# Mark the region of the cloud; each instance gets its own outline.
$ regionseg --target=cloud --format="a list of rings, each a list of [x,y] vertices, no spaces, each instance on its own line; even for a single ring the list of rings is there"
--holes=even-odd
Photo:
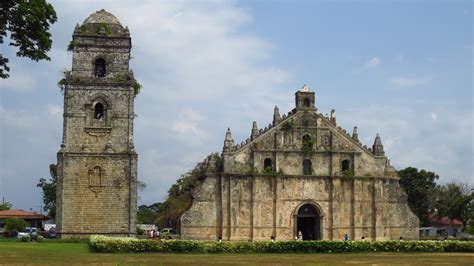
[[[61,70],[71,67],[71,58],[66,49],[76,23],[82,23],[86,17],[97,10],[104,8],[114,14],[124,26],[128,26],[133,43],[131,67],[143,88],[135,101],[135,111],[137,115],[134,132],[135,146],[139,156],[138,166],[139,176],[149,185],[141,195],[141,202],[152,203],[162,199],[173,182],[211,152],[219,151],[222,147],[223,137],[228,126],[233,128],[236,136],[247,137],[253,119],[264,119],[266,123],[270,122],[273,106],[280,101],[288,101],[288,84],[292,77],[291,73],[267,62],[275,50],[274,44],[245,30],[253,21],[251,13],[233,2],[145,1],[124,1],[119,4],[111,4],[77,1],[65,2],[59,1],[53,4],[60,17],[60,24],[54,26],[54,45],[52,55],[56,75],[51,84],[59,79]],[[50,105],[47,110],[50,115],[55,115],[61,108]]]
[[[399,88],[412,88],[427,85],[431,82],[431,78],[421,77],[412,78],[406,77],[394,77],[389,80],[389,83],[393,86]]]
[[[48,105],[47,110],[48,108],[48,113],[53,116],[59,116],[59,118],[62,114],[63,110],[64,109],[60,107],[62,106],[56,105]]]
[[[24,70],[21,63],[12,63],[9,65],[10,69],[10,78],[1,80],[2,84],[0,88],[16,92],[25,93],[31,91],[35,88],[37,81],[35,74]],[[22,60],[28,60],[27,58]]]
[[[180,118],[179,120],[174,122],[171,129],[174,134],[174,136],[184,142],[191,142],[197,145],[203,144],[203,141],[207,139],[208,135],[204,130],[200,128],[200,121],[206,119],[198,111],[191,108],[187,108],[181,111],[179,116]]]
[[[354,123],[358,126],[359,136],[362,143],[371,146],[374,140],[376,132],[379,132],[385,149],[386,155],[390,157],[392,164],[399,170],[409,166],[431,170],[440,175],[440,182],[443,183],[455,179],[459,182],[473,182],[471,174],[474,170],[474,152],[472,144],[472,136],[473,132],[472,123],[473,116],[472,107],[462,107],[448,104],[438,105],[435,109],[428,103],[423,104],[415,103],[416,104],[393,105],[371,105],[342,110],[338,114],[339,123],[346,129],[354,127]],[[448,110],[459,110],[454,114]]]
[[[371,59],[367,62],[366,62],[364,66],[367,68],[374,67],[375,67],[381,64],[381,59],[378,57],[374,57]]]

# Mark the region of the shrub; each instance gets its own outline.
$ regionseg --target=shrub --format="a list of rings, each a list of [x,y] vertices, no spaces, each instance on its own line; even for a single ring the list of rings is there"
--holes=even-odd
[[[28,235],[24,236],[23,235],[20,239],[21,242],[30,242],[31,241],[31,237]]]
[[[21,231],[27,226],[27,224],[24,220],[20,219],[6,219],[4,229],[5,227],[5,232],[10,233]]]
[[[446,241],[365,241],[284,241],[229,242],[180,240],[143,240],[127,237],[109,237],[96,235],[90,237],[89,244],[93,251],[109,253],[138,252],[181,253],[334,253],[357,252],[474,252],[474,242],[450,240]]]
[[[294,124],[293,120],[291,119],[290,119],[286,121],[282,124],[281,129],[284,131],[288,131],[292,129]]]

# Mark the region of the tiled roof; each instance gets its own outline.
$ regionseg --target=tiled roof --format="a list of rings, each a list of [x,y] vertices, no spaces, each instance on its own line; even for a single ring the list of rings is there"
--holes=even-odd
[[[0,211],[0,218],[4,219],[6,218],[10,218],[35,219],[35,218],[40,219],[47,219],[47,217],[41,214],[40,214],[33,212],[29,212],[19,209],[11,209],[13,210],[8,210]]]
[[[431,223],[438,225],[463,225],[462,222],[456,219],[453,220],[451,224],[451,220],[447,217],[443,217],[437,220],[433,220],[433,222]]]

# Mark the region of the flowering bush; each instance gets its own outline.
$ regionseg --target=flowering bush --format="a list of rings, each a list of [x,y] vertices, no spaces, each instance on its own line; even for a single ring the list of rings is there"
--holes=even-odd
[[[89,244],[92,250],[99,252],[113,253],[134,252],[186,253],[298,253],[332,253],[355,252],[469,252],[474,253],[474,242],[470,241],[458,241],[454,240],[442,241],[340,241],[266,241],[244,242],[240,241],[236,242],[224,241],[225,242],[209,241],[179,240],[153,240],[139,239],[128,237],[111,237],[96,235],[90,237]]]

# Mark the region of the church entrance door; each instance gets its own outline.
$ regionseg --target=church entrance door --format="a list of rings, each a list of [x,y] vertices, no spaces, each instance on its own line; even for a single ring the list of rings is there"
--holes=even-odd
[[[296,229],[297,236],[299,231],[301,231],[303,236],[303,240],[316,240],[320,239],[320,216],[317,210],[313,205],[309,204],[305,204],[299,208],[296,219],[296,223],[297,231]]]

